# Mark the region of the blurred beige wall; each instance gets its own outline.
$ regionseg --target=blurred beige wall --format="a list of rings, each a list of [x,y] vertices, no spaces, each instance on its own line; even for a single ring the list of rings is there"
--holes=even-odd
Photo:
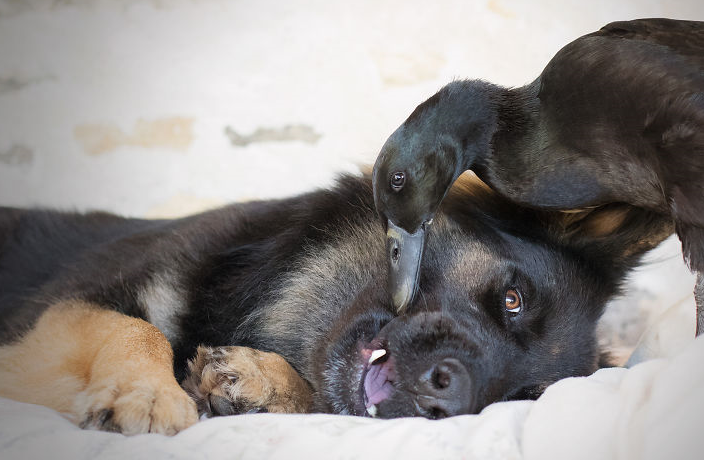
[[[385,139],[416,105],[453,78],[482,78],[506,85],[521,85],[535,78],[553,54],[566,43],[613,20],[658,16],[704,19],[704,1],[542,0],[538,1],[378,0],[347,1],[219,0],[0,0],[0,203],[16,205],[46,205],[81,209],[102,208],[133,215],[178,214],[225,201],[285,195],[328,184],[339,171],[356,171],[356,164],[372,162]]]

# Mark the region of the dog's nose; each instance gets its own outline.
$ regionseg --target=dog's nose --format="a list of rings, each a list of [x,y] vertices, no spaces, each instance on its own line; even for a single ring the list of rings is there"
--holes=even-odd
[[[420,415],[435,419],[469,413],[472,401],[471,390],[471,378],[468,370],[460,361],[454,358],[444,358],[421,375],[418,381],[416,400]]]

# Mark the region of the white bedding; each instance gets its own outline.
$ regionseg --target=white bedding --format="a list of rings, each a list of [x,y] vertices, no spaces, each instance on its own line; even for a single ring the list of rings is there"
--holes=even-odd
[[[478,415],[461,416],[439,421],[411,418],[386,421],[334,415],[285,415],[261,414],[219,418],[203,421],[173,437],[146,435],[127,437],[117,434],[81,430],[57,413],[43,407],[0,399],[0,459],[176,458],[236,458],[251,459],[274,458],[286,459],[303,458],[349,459],[396,458],[566,459],[701,459],[702,440],[704,416],[704,337],[689,341],[671,357],[647,360],[630,368],[603,369],[588,377],[565,379],[553,385],[535,402],[523,401],[493,404]]]

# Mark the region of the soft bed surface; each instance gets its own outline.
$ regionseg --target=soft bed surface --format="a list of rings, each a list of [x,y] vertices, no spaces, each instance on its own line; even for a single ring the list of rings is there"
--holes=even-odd
[[[283,459],[302,458],[352,459],[387,458],[579,459],[675,459],[702,458],[696,447],[701,445],[701,427],[704,418],[704,336],[692,341],[671,357],[647,360],[630,368],[603,369],[588,377],[564,379],[553,385],[536,401],[505,402],[491,405],[478,415],[461,416],[439,421],[416,419],[377,420],[335,415],[287,415],[261,414],[219,418],[203,421],[173,437],[146,435],[128,437],[118,434],[81,430],[57,413],[43,407],[0,399],[0,459],[181,458],[241,458],[246,459],[279,458]]]

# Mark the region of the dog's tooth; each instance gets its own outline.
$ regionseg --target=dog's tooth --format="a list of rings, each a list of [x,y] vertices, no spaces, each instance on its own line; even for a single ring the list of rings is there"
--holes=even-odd
[[[371,417],[375,418],[377,414],[377,406],[375,405],[371,405],[366,409],[368,413]]]
[[[372,352],[368,362],[370,364],[372,364],[377,360],[382,357],[387,353],[385,349],[377,349]]]

